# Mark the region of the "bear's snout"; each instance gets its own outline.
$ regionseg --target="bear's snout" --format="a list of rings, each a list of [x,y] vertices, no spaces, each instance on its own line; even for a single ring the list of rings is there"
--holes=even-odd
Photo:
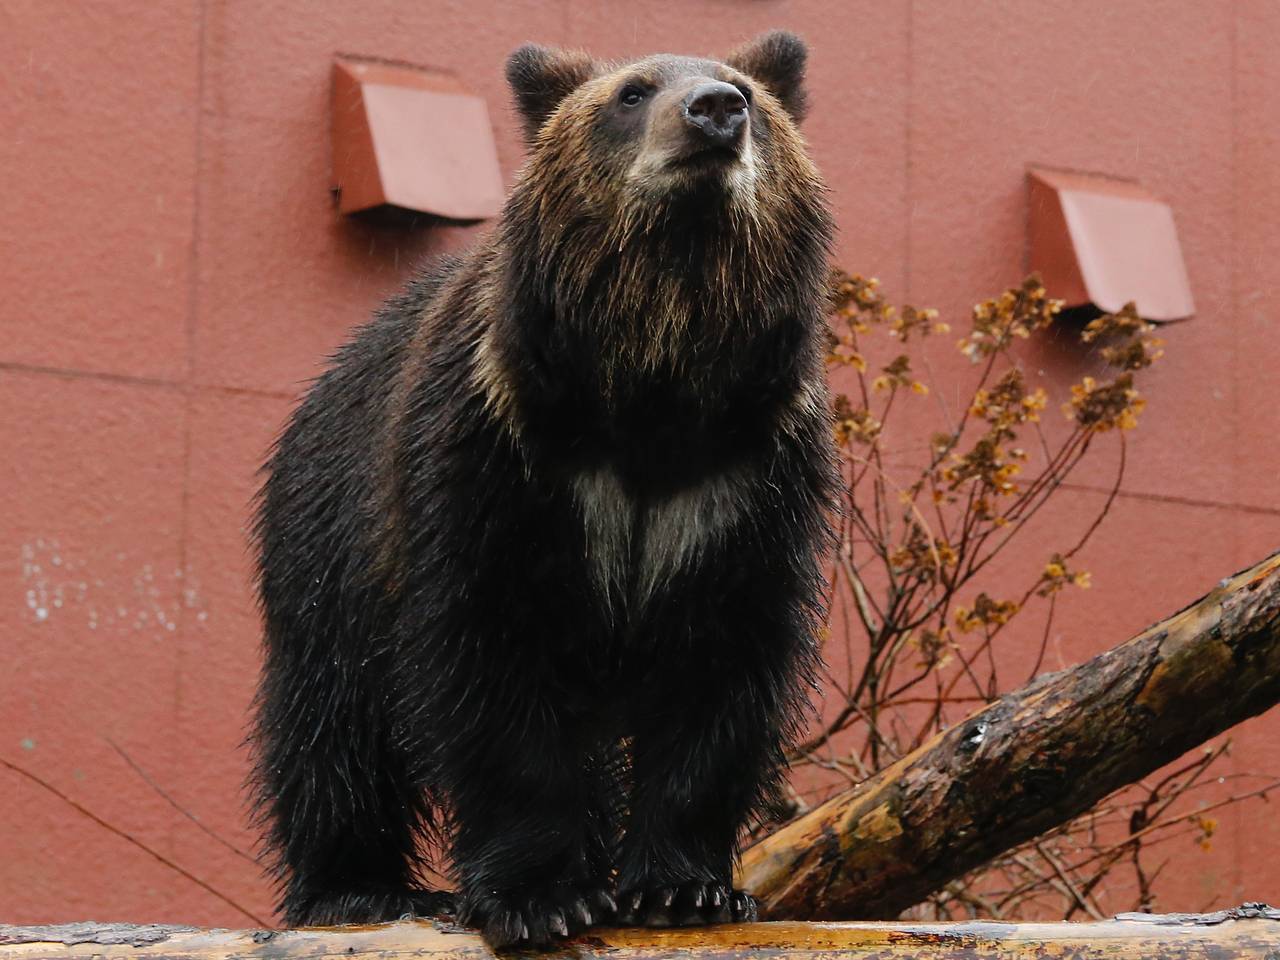
[[[687,123],[698,131],[713,147],[732,147],[740,141],[748,123],[747,101],[741,91],[733,85],[722,81],[701,83],[688,93],[682,104],[684,117]]]

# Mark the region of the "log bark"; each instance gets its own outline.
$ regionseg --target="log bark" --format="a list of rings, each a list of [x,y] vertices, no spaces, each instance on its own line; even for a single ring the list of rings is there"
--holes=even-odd
[[[1248,958],[1259,960],[1280,956],[1280,911],[1256,903],[1211,915],[1127,916],[1104,922],[1023,924],[983,922],[918,924],[904,923],[764,923],[675,930],[597,930],[547,957],[653,960],[686,957],[708,960],[736,960],[757,954],[776,959],[828,960],[841,951],[882,960],[1041,960],[1066,957],[1082,960],[1152,960],[1195,957]],[[174,927],[84,923],[49,927],[0,927],[0,960],[241,960],[316,960],[323,957],[350,960],[445,960],[449,958],[489,958],[494,956],[477,934],[434,921],[406,921],[380,926],[282,931],[229,931]]]
[[[1223,582],[1205,597],[1118,647],[1076,667],[1042,677],[995,702],[864,783],[842,793],[745,851],[739,881],[761,899],[762,913],[770,919],[851,919],[892,917],[988,860],[1082,813],[1110,793],[1164,766],[1195,746],[1280,701],[1280,553]]]

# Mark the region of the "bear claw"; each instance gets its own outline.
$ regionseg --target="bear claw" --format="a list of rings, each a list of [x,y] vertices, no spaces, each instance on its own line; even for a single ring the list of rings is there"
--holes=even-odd
[[[617,910],[614,900],[605,889],[564,884],[546,890],[505,893],[494,892],[476,898],[465,908],[460,918],[463,923],[479,927],[483,937],[494,951],[519,947],[550,948],[590,927],[613,919]]]
[[[692,881],[679,885],[664,885],[631,889],[622,895],[619,918],[623,923],[640,926],[667,927],[755,921],[758,916],[758,906],[755,898],[743,891],[734,890],[723,884]]]

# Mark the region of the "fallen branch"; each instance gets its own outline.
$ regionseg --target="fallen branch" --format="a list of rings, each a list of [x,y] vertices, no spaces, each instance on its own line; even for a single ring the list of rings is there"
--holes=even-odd
[[[1170,763],[1191,748],[1280,701],[1280,553],[1233,577],[1192,605],[1127,642],[1079,666],[1039,678],[941,734],[874,777],[842,793],[746,850],[739,881],[758,896],[766,917],[796,919],[850,919],[894,916],[988,860],[1079,815],[1107,795]]]
[[[1190,957],[1269,957],[1280,948],[1280,911],[1256,903],[1211,915],[1128,915],[1105,922],[1021,924],[1005,923],[766,923],[672,930],[598,930],[570,944],[559,955],[577,958],[652,958],[693,957],[730,960],[758,954],[775,959],[829,957],[839,951],[856,951],[857,956],[908,960],[1014,960],[1069,956],[1078,960],[1155,960]],[[107,958],[182,960],[228,960],[240,957],[267,957],[282,960],[340,957],[346,960],[432,960],[493,956],[476,933],[425,921],[404,921],[383,926],[283,931],[211,931],[192,928],[89,923],[31,928],[0,926],[0,960],[103,960]]]

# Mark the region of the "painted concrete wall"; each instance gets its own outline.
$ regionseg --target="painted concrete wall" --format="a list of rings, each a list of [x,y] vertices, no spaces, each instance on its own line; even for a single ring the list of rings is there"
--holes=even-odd
[[[258,633],[243,529],[257,465],[306,378],[421,256],[466,245],[472,229],[412,234],[351,223],[332,212],[327,172],[328,66],[338,50],[397,58],[458,70],[490,104],[505,176],[520,163],[520,147],[500,76],[504,54],[525,39],[579,46],[612,58],[665,50],[714,54],[765,28],[788,26],[813,44],[810,142],[832,186],[844,266],[882,277],[890,296],[936,306],[956,324],[974,301],[1018,280],[1024,271],[1025,165],[1036,162],[1135,177],[1174,204],[1200,316],[1167,332],[1167,356],[1148,382],[1149,409],[1133,441],[1124,495],[1082,559],[1096,585],[1058,618],[1049,667],[1074,662],[1115,643],[1280,544],[1277,482],[1280,190],[1280,6],[1263,0],[905,2],[901,0],[631,0],[627,3],[294,0],[76,4],[10,0],[0,10],[0,446],[0,753],[264,916],[271,899],[256,867],[200,830],[201,824],[243,851],[253,845],[237,789],[246,769],[240,741],[256,668]],[[0,921],[27,922],[95,918],[243,925],[244,916],[20,777],[0,768]],[[1229,814],[1209,855],[1188,841],[1170,847],[1170,910],[1280,897],[1278,821],[1263,807]],[[1235,769],[1280,771],[1280,715],[1236,731]],[[1070,489],[1038,535],[1056,545],[1080,512],[1098,505],[1109,477],[1105,466]],[[1079,373],[1046,352],[1039,373],[1058,384]],[[200,820],[186,820],[115,749]]]

